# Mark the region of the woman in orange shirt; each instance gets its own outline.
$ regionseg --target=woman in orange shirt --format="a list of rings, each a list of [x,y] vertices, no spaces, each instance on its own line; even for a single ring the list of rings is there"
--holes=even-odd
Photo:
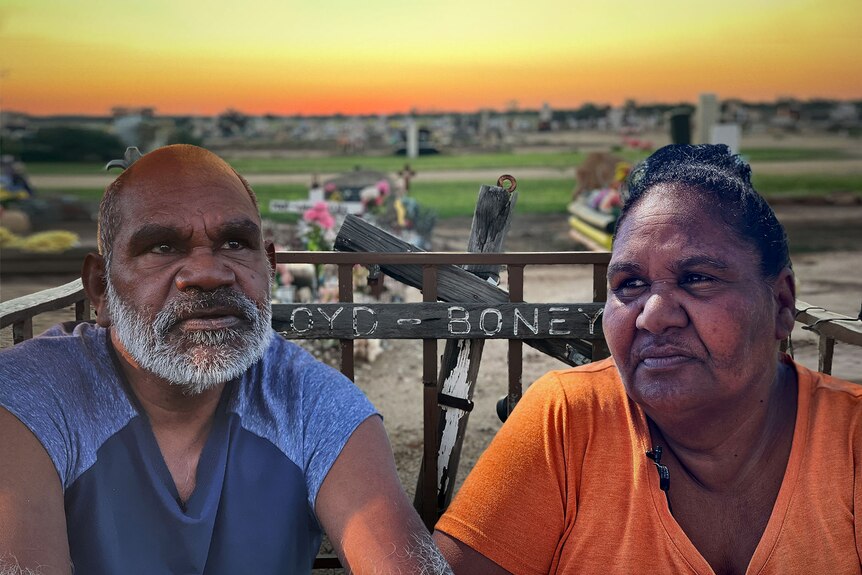
[[[794,324],[795,287],[785,232],[767,203],[751,186],[749,166],[723,146],[665,146],[632,172],[608,271],[609,291],[602,326],[613,357],[584,367],[549,373],[531,387],[476,466],[437,527],[436,540],[457,573],[477,575],[484,573],[860,573],[862,533],[854,511],[862,508],[862,388],[803,368],[779,352],[779,342],[788,336]]]

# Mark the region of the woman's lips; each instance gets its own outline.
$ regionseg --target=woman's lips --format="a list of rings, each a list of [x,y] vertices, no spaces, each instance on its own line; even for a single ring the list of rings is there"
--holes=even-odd
[[[671,369],[690,362],[694,360],[690,356],[680,355],[663,355],[661,356],[652,356],[642,357],[640,363],[644,367],[650,369]]]
[[[644,346],[638,351],[637,355],[639,366],[647,369],[658,370],[675,368],[691,362],[695,360],[694,355],[684,346],[665,343],[652,343]]]

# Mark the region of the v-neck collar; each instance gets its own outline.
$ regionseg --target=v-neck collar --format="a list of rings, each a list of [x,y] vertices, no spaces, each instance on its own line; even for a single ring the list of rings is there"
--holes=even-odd
[[[228,420],[226,406],[235,387],[235,381],[230,381],[225,385],[214,413],[214,419],[197,464],[195,488],[187,500],[182,503],[175,483],[159,446],[146,412],[139,407],[144,434],[142,450],[150,460],[154,471],[160,479],[160,483],[167,489],[170,496],[176,503],[178,511],[191,518],[197,518],[203,515],[207,494],[212,493],[213,481],[219,481],[219,470],[222,477],[226,463],[226,446],[228,442]]]
[[[746,569],[746,575],[755,575],[761,572],[774,550],[783,527],[798,480],[807,443],[812,382],[808,373],[800,373],[793,363],[781,358],[796,373],[797,393],[796,417],[790,453],[782,482],[766,527]],[[714,575],[714,571],[670,512],[666,495],[659,487],[658,475],[653,468],[653,462],[644,456],[641,464],[647,469],[646,473],[649,483],[649,489],[656,514],[671,542],[696,573]],[[643,453],[652,448],[647,419],[644,411],[635,405],[637,414],[635,418],[636,430]]]
[[[226,464],[226,446],[228,442],[229,429],[227,407],[236,392],[238,384],[238,379],[228,381],[223,388],[214,415],[213,424],[209,432],[197,464],[195,488],[189,498],[184,502],[180,499],[178,490],[156,439],[149,417],[126,377],[116,350],[113,345],[109,332],[106,328],[105,342],[113,363],[115,374],[129,402],[140,418],[141,453],[150,463],[149,467],[159,480],[158,486],[166,490],[165,497],[173,501],[178,513],[190,519],[201,517],[206,506],[207,494],[212,492],[213,482],[220,480],[218,474],[220,470],[222,477]]]

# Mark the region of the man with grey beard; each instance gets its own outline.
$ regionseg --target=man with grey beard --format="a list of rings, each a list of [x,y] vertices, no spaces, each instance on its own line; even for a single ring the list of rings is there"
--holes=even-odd
[[[381,419],[361,392],[347,379],[271,331],[270,298],[274,251],[263,242],[254,192],[222,159],[200,148],[180,145],[162,148],[143,156],[108,186],[100,208],[99,253],[87,255],[82,272],[83,284],[98,317],[96,324],[62,325],[0,354],[0,558],[0,573],[182,574],[309,573],[324,529],[344,564],[354,573],[449,573],[401,488]]]

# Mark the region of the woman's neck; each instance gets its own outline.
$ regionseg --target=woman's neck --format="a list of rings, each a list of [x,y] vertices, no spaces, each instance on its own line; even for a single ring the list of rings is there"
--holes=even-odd
[[[743,489],[753,481],[757,481],[762,470],[773,465],[784,467],[789,450],[781,447],[790,445],[796,418],[797,386],[795,373],[791,367],[780,363],[771,384],[764,392],[744,399],[737,405],[716,407],[706,418],[701,414],[690,420],[677,417],[665,419],[647,414],[652,445],[663,446],[664,462],[675,461],[674,467],[691,478],[696,483],[711,491],[719,491]]]

